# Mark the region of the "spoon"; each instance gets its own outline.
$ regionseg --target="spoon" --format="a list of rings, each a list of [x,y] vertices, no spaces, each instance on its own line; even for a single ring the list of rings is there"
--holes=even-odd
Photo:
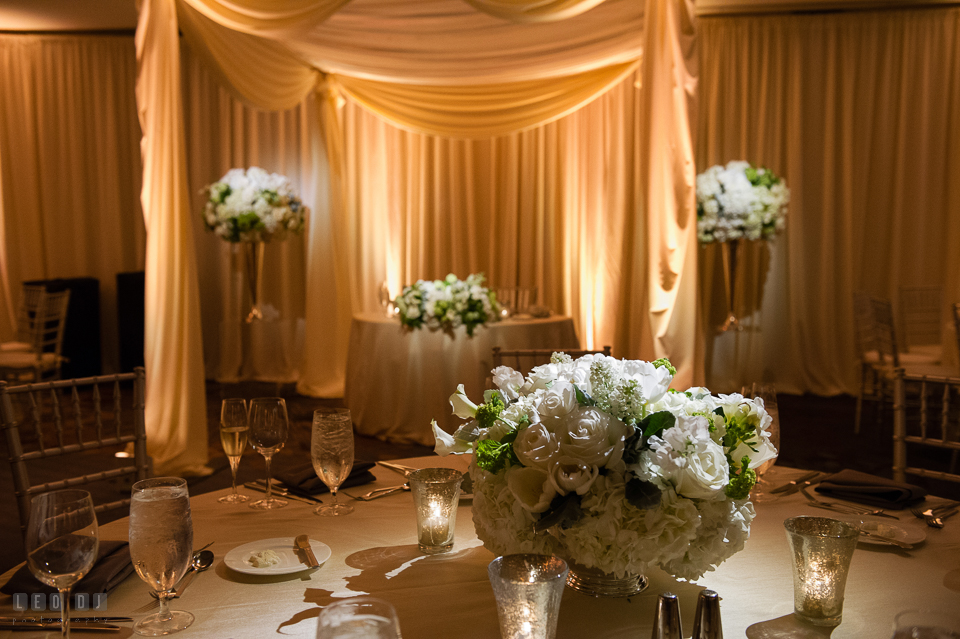
[[[201,550],[195,554],[187,573],[177,586],[174,598],[180,597],[197,573],[204,571],[211,567],[215,558],[214,552],[207,550]]]

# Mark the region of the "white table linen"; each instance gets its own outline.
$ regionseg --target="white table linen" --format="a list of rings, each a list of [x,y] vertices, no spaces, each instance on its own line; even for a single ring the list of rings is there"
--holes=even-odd
[[[323,518],[313,515],[310,506],[294,501],[280,511],[261,512],[215,501],[225,490],[191,498],[196,547],[212,541],[217,558],[214,568],[200,575],[173,607],[191,611],[196,617],[195,623],[176,637],[260,638],[277,634],[312,639],[320,608],[338,599],[370,593],[395,605],[405,639],[487,638],[499,636],[494,596],[488,580],[487,566],[495,557],[476,539],[468,500],[460,503],[453,552],[429,557],[418,552],[414,511],[409,491],[370,502],[354,502],[357,511],[345,517]],[[603,639],[649,637],[657,594],[667,590],[679,595],[684,629],[691,632],[697,593],[705,586],[719,592],[725,637],[816,637],[884,639],[891,636],[893,617],[898,611],[914,608],[954,610],[960,601],[960,524],[948,521],[944,530],[931,529],[904,510],[898,525],[927,532],[927,540],[912,551],[860,543],[852,560],[842,624],[831,634],[794,621],[791,559],[782,521],[793,514],[831,515],[807,506],[800,495],[757,505],[758,514],[745,549],[694,584],[680,583],[659,571],[650,572],[650,587],[640,595],[625,599],[597,599],[566,589],[561,603],[557,639]],[[235,573],[222,564],[224,555],[234,547],[260,539],[294,536],[303,532],[331,546],[333,555],[320,569],[283,577],[253,577]],[[127,615],[148,601],[147,586],[134,574],[109,595],[107,615]],[[400,461],[415,466],[466,467],[466,457],[429,457]],[[400,482],[402,477],[378,466],[373,470],[379,480],[371,486],[347,489],[354,494]],[[126,539],[128,522],[124,519],[102,526],[102,538]],[[776,485],[799,475],[797,470],[777,468],[770,472]],[[119,633],[83,633],[83,637],[129,637],[129,624]],[[42,634],[0,632],[0,637],[32,638]],[[0,614],[10,614],[11,598],[0,599]]]
[[[505,349],[538,348],[579,348],[572,318],[559,316],[540,319],[511,319],[476,328],[471,338],[463,326],[449,332],[424,328],[411,330],[403,327],[398,319],[377,315],[363,315],[352,319],[344,401],[350,409],[357,433],[399,443],[414,443],[433,446],[434,440],[430,424],[432,419],[450,433],[463,421],[453,416],[448,398],[462,383],[468,395],[476,400],[480,399],[492,367],[492,349],[495,345]]]

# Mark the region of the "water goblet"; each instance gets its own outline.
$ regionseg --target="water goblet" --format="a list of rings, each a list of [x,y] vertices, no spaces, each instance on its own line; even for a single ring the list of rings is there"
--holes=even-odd
[[[29,569],[39,581],[58,589],[61,615],[61,637],[70,636],[69,595],[71,588],[94,566],[99,548],[98,525],[90,493],[84,490],[69,489],[35,495],[32,500],[25,544]]]
[[[193,555],[193,532],[188,491],[186,479],[171,477],[159,477],[139,481],[132,486],[129,526],[129,544],[132,563],[139,577],[153,589],[160,603],[159,612],[142,619],[133,626],[136,633],[145,636],[161,636],[185,629],[193,623],[194,615],[185,611],[173,611],[169,609],[169,600],[175,596],[175,586],[189,568]]]
[[[288,501],[272,497],[272,486],[271,463],[273,455],[283,448],[288,435],[288,420],[285,402],[284,398],[275,397],[271,398],[254,398],[250,404],[250,427],[249,440],[253,448],[265,457],[267,477],[265,497],[250,504],[250,508],[269,510],[283,507],[287,505]]]
[[[237,491],[237,472],[240,459],[247,444],[249,432],[249,423],[247,407],[244,399],[231,398],[223,400],[221,409],[220,430],[221,442],[229,461],[232,477],[232,493],[219,498],[218,502],[235,503],[240,503],[248,501],[249,497]]]
[[[763,402],[764,408],[772,420],[768,430],[770,442],[779,453],[780,445],[780,431],[776,390],[774,383],[754,383],[751,387],[744,386],[741,393],[745,398],[760,398]],[[777,457],[775,456],[756,468],[757,482],[751,494],[751,500],[755,502],[772,501],[779,496],[770,493],[771,481],[764,476],[776,463]]]
[[[330,490],[333,498],[333,504],[319,506],[313,511],[320,516],[337,516],[352,513],[354,509],[353,505],[339,503],[337,491],[339,487],[351,472],[354,460],[354,436],[351,415],[349,409],[318,409],[314,413],[311,442],[311,460],[317,475]]]
[[[401,637],[398,619],[394,607],[387,601],[373,597],[363,596],[336,601],[323,608],[319,614],[316,639],[348,639],[355,638],[376,639],[397,639]]]

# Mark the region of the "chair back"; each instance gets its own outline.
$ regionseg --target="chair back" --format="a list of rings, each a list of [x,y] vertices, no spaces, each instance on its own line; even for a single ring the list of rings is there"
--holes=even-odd
[[[23,285],[17,313],[17,341],[33,344],[36,332],[35,327],[38,313],[42,307],[45,300],[46,290],[43,285]]]
[[[960,451],[960,378],[906,374],[903,369],[897,368],[894,384],[894,455],[893,474],[896,481],[905,481],[905,475],[909,474],[960,483],[960,474],[956,473],[957,456]],[[948,464],[942,453],[950,451]],[[912,463],[908,463],[908,451],[912,451]],[[940,453],[927,454],[931,449],[939,449]]]
[[[853,302],[855,325],[855,332],[858,354],[862,360],[869,353],[877,351],[877,328],[874,316],[871,298],[868,294],[862,291],[858,291],[853,294]]]
[[[600,354],[610,356],[612,351],[611,346],[604,346],[602,350],[575,350],[558,348],[552,349],[528,349],[506,350],[499,347],[493,347],[492,351],[493,369],[502,366],[508,366],[526,376],[534,367],[549,363],[553,353],[562,352],[575,359],[590,354]]]
[[[875,330],[875,343],[880,359],[880,363],[884,365],[889,363],[896,367],[900,366],[897,336],[895,330],[893,309],[890,300],[874,297],[870,298]]]
[[[90,491],[96,496],[106,495],[108,499],[95,507],[98,513],[129,506],[130,484],[149,475],[144,417],[145,375],[143,368],[138,368],[132,373],[92,377],[13,386],[0,381],[0,427],[4,432],[20,519],[21,532],[25,535],[32,495],[75,486],[104,482],[125,484]],[[103,449],[125,450],[129,445],[133,450],[133,461],[90,455],[89,451]],[[31,472],[51,480],[36,484],[29,479]]]
[[[926,345],[940,344],[942,340],[942,322],[943,318],[942,293],[942,286],[916,286],[914,287],[901,287],[899,291],[899,315],[901,319],[903,345],[908,352],[912,347]]]
[[[952,308],[953,312],[953,316],[954,330],[956,340],[958,348],[958,357],[960,357],[960,303],[954,303]]]
[[[61,354],[70,294],[70,289],[52,293],[42,289],[38,294],[38,303],[32,314],[29,337],[26,341],[30,344],[30,350],[24,351],[0,352],[0,375],[4,379],[20,383],[25,382],[38,382],[44,379],[58,379],[63,358]]]

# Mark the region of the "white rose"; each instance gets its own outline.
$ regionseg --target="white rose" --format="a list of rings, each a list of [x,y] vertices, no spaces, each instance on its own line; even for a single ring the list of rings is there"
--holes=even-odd
[[[522,389],[522,393],[526,395],[541,389],[547,389],[558,378],[560,370],[557,364],[552,363],[534,367],[530,372]]]
[[[549,480],[556,492],[563,495],[573,492],[582,495],[587,493],[598,477],[599,469],[597,465],[587,465],[576,459],[561,456],[551,462],[549,470]]]
[[[524,385],[523,375],[519,372],[507,366],[500,366],[492,370],[493,382],[505,397],[509,400],[516,400],[519,396],[518,390]]]
[[[527,466],[535,467],[546,470],[549,464],[550,459],[556,455],[559,450],[559,444],[555,438],[542,423],[531,424],[530,426],[520,431],[513,445],[513,449],[521,463]]]
[[[512,467],[506,472],[505,477],[508,488],[523,508],[534,513],[540,513],[547,510],[556,494],[556,490],[550,481],[546,470],[530,467]]]
[[[708,440],[697,442],[695,451],[686,456],[686,465],[679,469],[676,488],[677,493],[685,497],[695,499],[709,499],[715,496],[723,490],[729,481],[729,468],[721,446],[712,440]]]
[[[565,416],[557,432],[559,440],[561,454],[589,466],[596,466],[600,467],[617,462],[621,459],[628,430],[627,425],[594,407],[580,407]]]
[[[577,407],[577,400],[575,387],[571,383],[564,381],[558,381],[553,384],[551,388],[544,393],[538,406],[538,411],[542,416],[551,417],[561,417],[568,414]]]

